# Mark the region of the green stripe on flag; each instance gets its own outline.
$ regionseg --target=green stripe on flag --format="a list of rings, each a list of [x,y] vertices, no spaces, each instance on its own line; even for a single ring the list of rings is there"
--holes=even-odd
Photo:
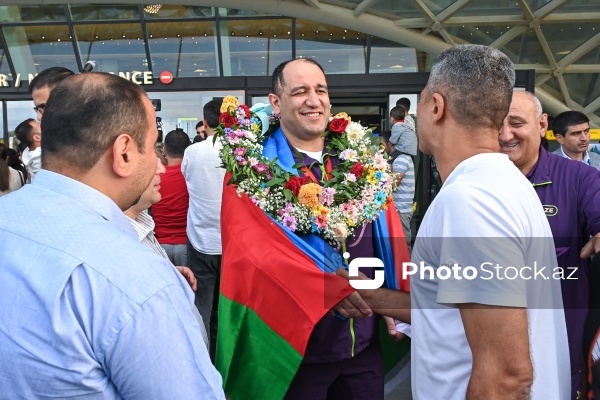
[[[231,300],[221,294],[219,306],[218,338],[217,342],[216,365],[223,378],[224,391],[230,400],[256,399],[267,400],[271,399],[279,400],[284,397],[302,361],[302,357],[292,346],[265,324],[253,310],[246,306]],[[287,317],[283,314],[281,318]]]

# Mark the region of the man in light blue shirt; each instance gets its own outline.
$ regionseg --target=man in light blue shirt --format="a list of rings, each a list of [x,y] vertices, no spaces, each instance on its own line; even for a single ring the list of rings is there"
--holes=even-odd
[[[566,111],[556,116],[552,123],[553,132],[560,146],[554,153],[566,158],[583,162],[592,167],[600,170],[600,155],[592,152],[588,151],[590,136],[590,129],[589,118],[584,114],[578,111]]]
[[[42,168],[31,185],[0,199],[0,396],[10,398],[201,399],[224,399],[219,375],[210,362],[198,322],[192,312],[194,296],[185,280],[170,263],[139,242],[135,231],[122,211],[135,204],[157,172],[154,144],[157,139],[154,110],[141,87],[111,74],[90,73],[69,77],[53,90],[45,108],[42,128],[44,132]]]

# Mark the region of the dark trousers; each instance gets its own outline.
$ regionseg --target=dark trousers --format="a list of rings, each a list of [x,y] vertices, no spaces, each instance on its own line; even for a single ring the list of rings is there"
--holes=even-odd
[[[325,363],[302,363],[286,395],[284,400],[302,400],[306,399],[317,400],[382,400],[384,396],[384,369],[380,346],[378,342],[369,346],[354,357],[340,361]]]
[[[203,320],[210,343],[209,347],[211,358],[214,362],[217,326],[217,315],[222,255],[215,255],[205,254],[198,251],[188,242],[188,266],[194,274],[197,280],[197,290],[195,294],[195,303]]]

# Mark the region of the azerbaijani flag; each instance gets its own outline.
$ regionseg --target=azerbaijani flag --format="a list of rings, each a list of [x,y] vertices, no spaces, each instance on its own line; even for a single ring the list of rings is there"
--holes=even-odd
[[[235,187],[224,185],[221,211],[222,241],[223,248],[216,365],[223,378],[225,392],[230,399],[283,399],[303,359],[309,338],[316,323],[340,301],[354,291],[345,279],[322,271],[327,270],[325,257],[317,252],[310,252],[298,242],[278,224],[271,219],[244,194],[238,197]],[[376,252],[386,265],[396,265],[386,272],[386,283],[392,288],[408,290],[408,282],[399,282],[401,261],[408,261],[408,252],[399,218],[394,208],[390,208],[376,220],[374,230],[393,240],[382,240]]]

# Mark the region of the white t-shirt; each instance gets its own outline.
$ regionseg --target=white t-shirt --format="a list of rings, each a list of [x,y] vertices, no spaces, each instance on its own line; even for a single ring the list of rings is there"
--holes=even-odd
[[[412,389],[414,399],[464,399],[472,368],[472,354],[465,333],[458,305],[462,303],[474,303],[518,307],[527,307],[530,349],[534,373],[531,399],[568,399],[570,390],[569,353],[560,286],[560,281],[552,278],[552,270],[557,266],[552,234],[539,199],[530,183],[510,161],[505,154],[478,154],[460,163],[450,175],[428,210],[420,227],[414,247],[411,262],[433,267],[435,273],[432,280],[427,271],[423,280],[418,274],[411,276],[412,328]],[[535,270],[526,270],[525,266],[536,268],[540,270],[544,265],[546,280],[541,276],[527,280],[528,276],[534,277]],[[462,272],[447,278],[448,267],[456,264],[462,268]],[[522,274],[524,279],[515,278],[515,272]],[[469,280],[475,274],[477,278]]]
[[[207,140],[193,144],[186,148],[181,166],[181,170],[185,178],[189,194],[189,204],[187,220],[187,235],[190,242],[197,251],[206,254],[217,255],[222,253],[221,240],[220,218],[223,182],[226,171],[221,167],[221,160],[219,156],[221,145],[219,141],[214,144],[211,136]]]
[[[32,181],[35,175],[41,168],[41,146],[38,146],[35,150],[31,151],[27,148],[23,151],[22,156],[22,160],[26,167],[28,172],[28,182]]]

